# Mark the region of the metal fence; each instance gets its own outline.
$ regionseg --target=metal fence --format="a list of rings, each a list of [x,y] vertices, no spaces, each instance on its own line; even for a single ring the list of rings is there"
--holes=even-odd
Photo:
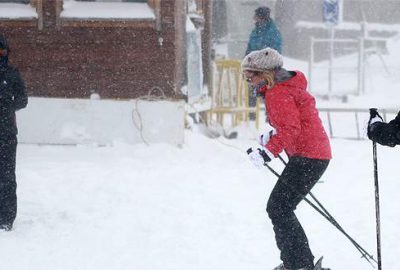
[[[350,39],[336,38],[332,37],[329,39],[311,37],[310,44],[310,54],[308,66],[308,71],[309,91],[319,95],[324,94],[329,96],[354,95],[361,95],[365,93],[365,86],[366,74],[365,65],[369,56],[374,54],[378,55],[387,73],[388,69],[381,55],[385,54],[387,49],[386,46],[387,38],[381,38],[364,36],[362,37]],[[342,51],[342,57],[345,50],[357,55],[357,60],[350,64],[341,62],[335,52]],[[321,49],[327,50],[329,57],[326,62],[317,63],[315,56],[315,51],[318,44]],[[340,50],[337,46],[344,47]],[[315,76],[320,80],[314,80]],[[322,82],[327,83],[325,87]]]
[[[367,123],[369,119],[369,109],[353,108],[319,108],[320,116],[327,131],[330,138],[338,138],[349,139],[362,140],[367,138],[366,133],[366,129]],[[385,121],[389,121],[394,118],[398,111],[398,109],[379,109],[379,112]]]

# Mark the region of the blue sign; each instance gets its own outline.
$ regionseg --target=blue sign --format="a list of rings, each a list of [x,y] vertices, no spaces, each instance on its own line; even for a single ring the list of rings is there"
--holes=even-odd
[[[327,25],[332,26],[336,25],[338,24],[339,12],[339,0],[324,0],[323,3],[323,20]]]

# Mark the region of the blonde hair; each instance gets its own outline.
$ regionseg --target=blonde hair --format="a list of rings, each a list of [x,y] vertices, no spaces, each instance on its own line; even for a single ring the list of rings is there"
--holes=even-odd
[[[261,73],[260,76],[265,80],[266,84],[268,90],[273,88],[275,84],[275,71],[273,70],[266,70]]]

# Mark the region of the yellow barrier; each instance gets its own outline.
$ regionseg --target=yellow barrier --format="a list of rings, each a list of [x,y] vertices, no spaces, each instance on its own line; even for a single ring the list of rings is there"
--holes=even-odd
[[[258,98],[255,107],[249,107],[249,97],[248,93],[249,89],[248,84],[243,78],[241,71],[241,63],[239,60],[229,59],[215,60],[216,72],[216,81],[213,88],[211,109],[208,111],[207,120],[210,123],[214,118],[224,128],[224,119],[225,114],[231,114],[231,122],[233,126],[236,126],[243,122],[249,122],[249,113],[255,113],[256,118],[255,121],[257,130],[258,128],[260,106]]]

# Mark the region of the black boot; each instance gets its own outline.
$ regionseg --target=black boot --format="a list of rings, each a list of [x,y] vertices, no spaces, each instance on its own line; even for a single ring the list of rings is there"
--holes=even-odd
[[[11,231],[13,226],[12,224],[1,224],[0,227],[0,231],[2,230],[7,231]]]

